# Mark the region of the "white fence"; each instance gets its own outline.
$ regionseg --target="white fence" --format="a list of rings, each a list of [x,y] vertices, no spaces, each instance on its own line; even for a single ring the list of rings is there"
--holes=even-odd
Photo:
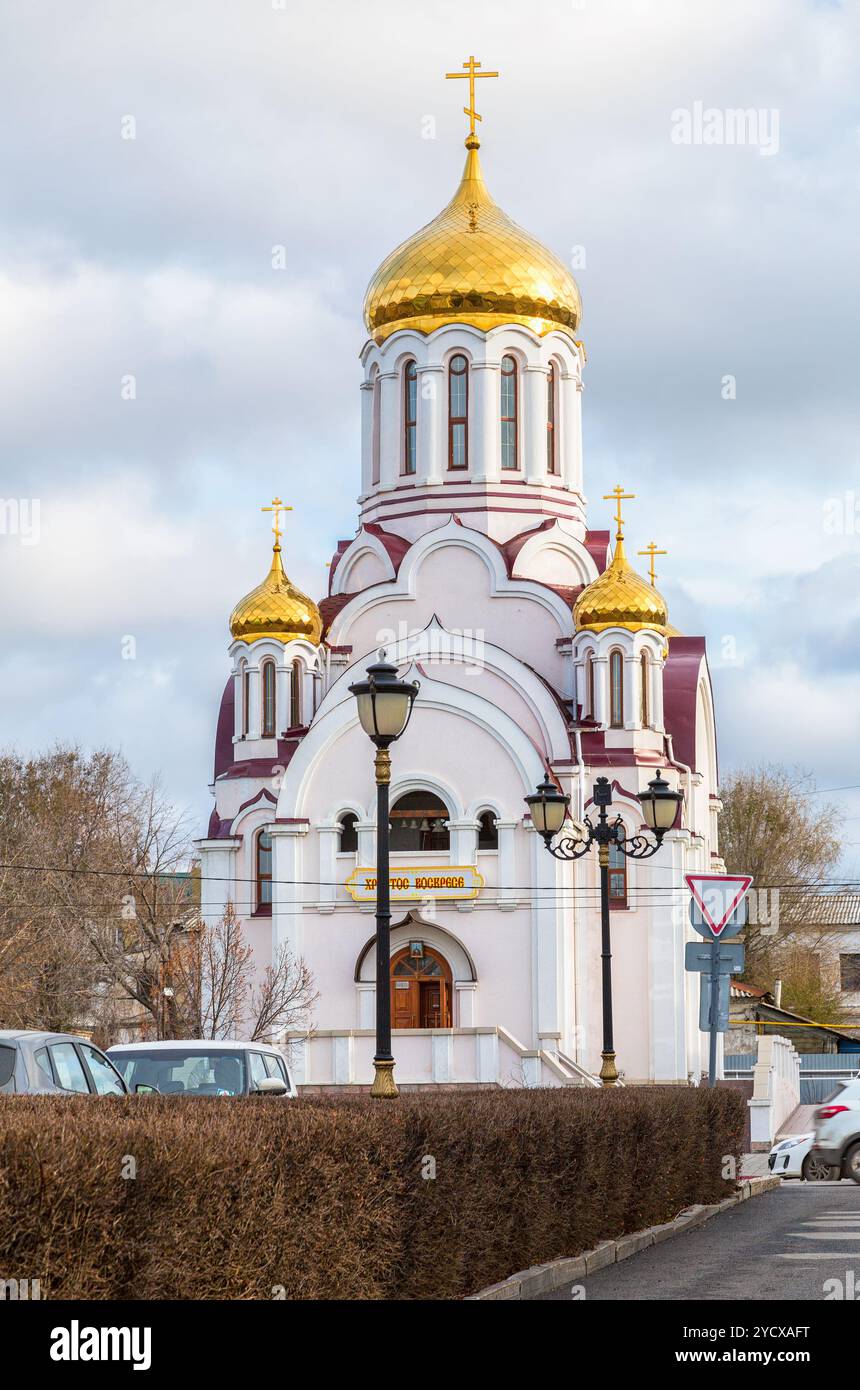
[[[600,1082],[570,1059],[545,1049],[527,1049],[502,1027],[475,1027],[467,1028],[393,1030],[391,1047],[396,1060],[395,1077],[398,1085],[493,1085],[505,1087],[530,1087],[576,1085],[597,1086]],[[287,1047],[298,1087],[369,1086],[373,1079],[374,1030],[321,1030],[287,1035],[283,1043]]]
[[[782,1126],[800,1103],[800,1057],[791,1042],[780,1036],[759,1037],[757,1058],[753,1073],[753,1096],[749,1101],[751,1125],[751,1145],[754,1152],[769,1150]]]

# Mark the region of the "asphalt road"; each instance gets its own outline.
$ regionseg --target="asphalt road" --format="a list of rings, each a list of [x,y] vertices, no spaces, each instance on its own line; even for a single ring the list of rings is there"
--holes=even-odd
[[[779,1189],[752,1198],[710,1219],[703,1226],[669,1239],[615,1265],[605,1267],[582,1282],[587,1300],[817,1300],[825,1299],[825,1281],[838,1278],[849,1289],[848,1297],[860,1301],[860,1185],[851,1182],[813,1183],[784,1182]],[[540,1301],[562,1301],[573,1297],[572,1285],[540,1297]]]

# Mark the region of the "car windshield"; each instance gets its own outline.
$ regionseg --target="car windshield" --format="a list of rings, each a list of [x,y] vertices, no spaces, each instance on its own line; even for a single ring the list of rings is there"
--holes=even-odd
[[[110,1058],[122,1075],[130,1091],[134,1092],[138,1085],[152,1086],[163,1094],[180,1093],[198,1095],[238,1095],[246,1092],[244,1053],[223,1050],[207,1051],[205,1044],[198,1047],[125,1051],[111,1051]]]

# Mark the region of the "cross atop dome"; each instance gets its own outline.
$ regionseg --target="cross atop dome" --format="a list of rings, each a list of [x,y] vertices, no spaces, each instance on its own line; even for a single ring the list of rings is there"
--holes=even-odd
[[[272,502],[270,506],[265,506],[261,508],[261,512],[266,513],[274,513],[274,519],[272,530],[275,536],[275,548],[280,549],[280,538],[283,533],[279,524],[281,511],[287,512],[293,510],[291,506],[284,504],[280,498],[276,497]]]
[[[652,587],[656,587],[655,556],[659,555],[664,556],[668,554],[667,550],[657,548],[656,543],[652,540],[644,550],[637,553],[641,556],[650,556],[649,576]]]
[[[621,508],[621,504],[623,500],[634,500],[636,495],[624,493],[622,485],[618,484],[612,490],[609,494],[603,495],[603,500],[616,500],[616,510],[615,519],[617,527],[616,540],[620,541],[623,540],[623,520]]]
[[[463,108],[463,113],[469,118],[470,127],[465,146],[470,149],[475,149],[479,147],[475,126],[476,121],[482,121],[482,116],[475,110],[475,80],[482,78],[497,78],[500,74],[496,71],[477,71],[483,67],[481,63],[476,61],[472,54],[467,61],[462,64],[464,71],[445,74],[447,80],[454,79],[469,79],[469,105]]]

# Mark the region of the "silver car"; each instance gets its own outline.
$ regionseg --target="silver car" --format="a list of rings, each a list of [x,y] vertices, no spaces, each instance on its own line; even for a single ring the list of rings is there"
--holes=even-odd
[[[119,1072],[100,1049],[87,1040],[72,1034],[26,1030],[0,1030],[0,1094],[73,1094],[126,1095],[127,1088]]]

